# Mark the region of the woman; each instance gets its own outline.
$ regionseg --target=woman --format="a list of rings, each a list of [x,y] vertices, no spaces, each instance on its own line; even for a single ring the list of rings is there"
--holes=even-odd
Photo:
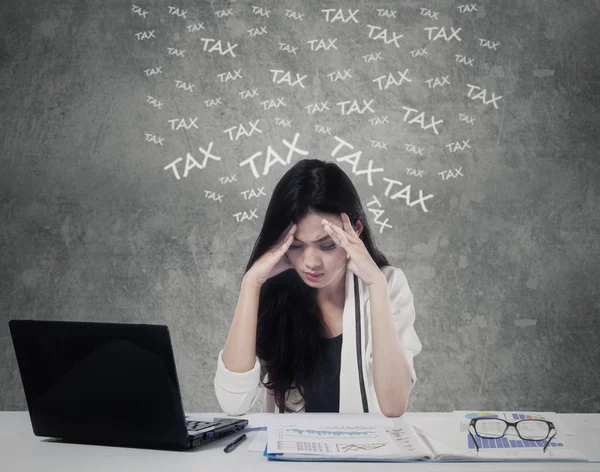
[[[335,163],[305,158],[286,172],[275,188],[266,212],[264,223],[245,270],[235,314],[224,348],[218,355],[214,385],[217,398],[223,411],[231,416],[245,414],[264,393],[263,412],[380,412],[388,416],[400,416],[405,412],[412,387],[416,379],[412,358],[420,352],[422,347],[413,327],[415,315],[412,294],[402,270],[390,266],[386,258],[375,246],[359,196],[351,180]]]

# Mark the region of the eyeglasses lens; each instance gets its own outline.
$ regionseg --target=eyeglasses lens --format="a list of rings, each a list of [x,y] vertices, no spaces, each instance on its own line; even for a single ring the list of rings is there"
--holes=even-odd
[[[546,422],[537,420],[526,420],[518,423],[517,426],[518,431],[521,437],[526,440],[537,440],[541,441],[547,438],[549,433],[549,426]]]
[[[502,437],[506,428],[506,422],[496,419],[490,418],[488,419],[479,419],[475,424],[475,430],[478,436],[485,438],[498,438]]]

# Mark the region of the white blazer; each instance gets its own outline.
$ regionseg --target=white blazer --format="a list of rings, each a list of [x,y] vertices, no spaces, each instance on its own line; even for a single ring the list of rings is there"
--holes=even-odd
[[[377,399],[373,381],[373,355],[370,316],[370,298],[368,287],[350,271],[346,269],[345,284],[345,303],[343,313],[343,331],[340,372],[340,389],[339,412],[381,412]],[[279,412],[279,408],[275,405],[273,393],[260,383],[261,375],[268,375],[258,356],[251,371],[240,373],[229,371],[224,364],[221,350],[218,355],[214,386],[217,399],[223,411],[230,416],[242,415],[248,412],[260,396],[264,397],[263,412]],[[390,266],[380,268],[387,280],[392,315],[397,332],[403,344],[405,353],[410,367],[413,387],[417,379],[412,358],[422,350],[422,345],[414,329],[415,311],[412,293],[402,269]],[[297,412],[304,410],[304,401],[296,388],[287,392],[286,405]],[[360,323],[356,323],[355,282],[358,287],[360,314]],[[298,405],[292,404],[300,399]],[[357,349],[360,342],[361,350]]]

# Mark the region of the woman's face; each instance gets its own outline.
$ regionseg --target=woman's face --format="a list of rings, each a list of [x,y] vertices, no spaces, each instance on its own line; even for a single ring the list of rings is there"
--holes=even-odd
[[[338,280],[340,273],[344,271],[347,264],[346,250],[338,246],[325,230],[321,220],[325,218],[342,228],[343,224],[340,215],[320,213],[310,213],[298,222],[293,241],[286,253],[286,257],[307,285],[314,287],[325,287],[334,280]],[[306,272],[322,274],[318,279],[314,280],[307,276]],[[361,229],[356,232],[360,234]]]

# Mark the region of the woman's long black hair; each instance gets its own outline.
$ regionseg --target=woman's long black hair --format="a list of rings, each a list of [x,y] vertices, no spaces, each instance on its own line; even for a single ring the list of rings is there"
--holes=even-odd
[[[273,391],[275,403],[281,411],[293,411],[285,405],[286,392],[297,387],[303,397],[306,390],[318,388],[322,383],[323,365],[320,338],[324,337],[324,326],[323,317],[317,302],[317,289],[308,286],[294,270],[287,270],[268,280],[262,285],[259,298],[256,354],[266,366],[268,380],[264,385]],[[297,223],[309,213],[348,214],[353,227],[360,218],[363,228],[360,237],[373,260],[380,268],[389,265],[387,258],[376,247],[358,194],[351,180],[337,164],[316,159],[303,159],[287,171],[276,185],[270,200],[262,227],[246,267],[245,272],[269,249],[282,242],[281,236],[291,222]]]

